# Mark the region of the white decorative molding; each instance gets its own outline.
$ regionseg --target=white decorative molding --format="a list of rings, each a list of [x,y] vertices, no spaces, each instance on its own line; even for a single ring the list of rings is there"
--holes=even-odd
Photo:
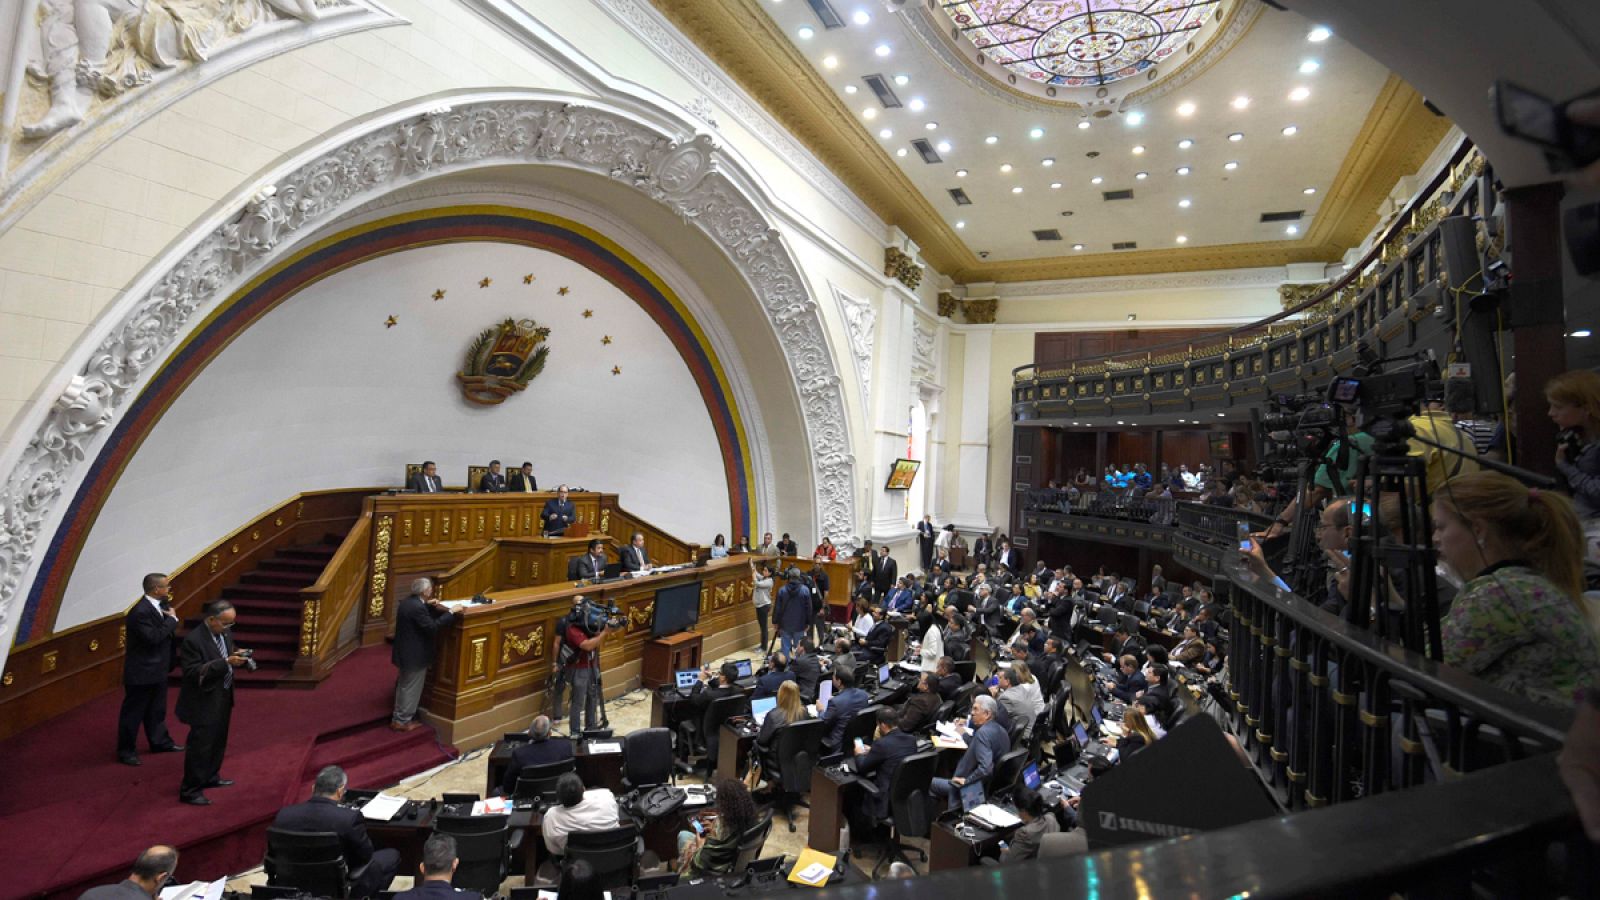
[[[715,147],[711,138],[665,116],[653,121],[605,103],[542,92],[488,92],[451,98],[454,108],[429,97],[360,124],[286,163],[200,230],[192,241],[151,267],[94,331],[104,336],[67,362],[72,375],[48,410],[30,411],[41,420],[0,484],[0,634],[9,633],[39,544],[59,527],[66,501],[131,401],[192,329],[221,301],[270,266],[286,250],[352,209],[419,181],[496,166],[533,165],[560,167],[611,178],[662,204],[709,238],[749,282],[784,352],[797,388],[811,458],[818,530],[838,541],[855,533],[854,462],[840,381],[817,301],[810,296],[793,256],[763,210],[771,204],[754,189],[749,176]]]
[[[837,286],[830,283],[830,287],[840,310],[855,363],[863,411],[870,408],[870,388],[872,364],[872,352],[875,340],[877,316],[869,299],[850,296]]]
[[[993,293],[1001,299],[1047,299],[1071,295],[1148,290],[1229,289],[1259,287],[1274,288],[1287,279],[1285,266],[1241,269],[1093,277],[1044,281],[1002,283],[994,285]]]
[[[918,315],[913,318],[912,366],[911,373],[912,381],[925,383],[935,381],[938,369],[937,360],[937,325],[930,321],[925,322],[922,316]]]

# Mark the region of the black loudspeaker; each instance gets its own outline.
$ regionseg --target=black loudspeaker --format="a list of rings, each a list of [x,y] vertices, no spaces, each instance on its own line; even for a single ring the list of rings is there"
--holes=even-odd
[[[1569,256],[1577,273],[1587,277],[1600,272],[1600,202],[1568,208],[1563,214],[1563,227]]]
[[[1281,809],[1244,758],[1233,748],[1214,719],[1201,714],[1185,720],[1157,742],[1122,759],[1111,771],[1088,782],[1082,793],[1078,818],[1092,850],[1158,840],[1224,828],[1281,814]]]

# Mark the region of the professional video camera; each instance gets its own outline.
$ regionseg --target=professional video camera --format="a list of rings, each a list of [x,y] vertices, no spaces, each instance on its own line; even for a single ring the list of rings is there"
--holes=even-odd
[[[1429,382],[1438,380],[1437,366],[1430,360],[1417,361],[1394,371],[1382,372],[1383,360],[1372,362],[1367,368],[1372,373],[1358,377],[1337,377],[1329,384],[1328,399],[1335,404],[1356,406],[1366,432],[1375,439],[1378,455],[1405,455],[1407,440],[1416,435],[1408,419],[1419,412],[1421,403],[1427,395]]]
[[[598,634],[607,629],[619,629],[625,627],[628,622],[616,605],[602,605],[599,601],[588,598],[582,598],[571,614],[573,622],[579,625],[584,631],[592,636]]]
[[[1259,421],[1264,446],[1258,469],[1259,477],[1270,482],[1284,483],[1296,481],[1306,460],[1320,460],[1341,433],[1343,421],[1341,411],[1320,394],[1304,393],[1297,395],[1275,395],[1269,399],[1269,410]]]

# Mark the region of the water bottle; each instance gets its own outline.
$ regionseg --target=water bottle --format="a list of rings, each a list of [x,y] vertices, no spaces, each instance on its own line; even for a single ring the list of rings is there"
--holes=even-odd
[[[848,822],[841,827],[839,834],[839,854],[841,859],[847,858],[850,851],[850,831]]]

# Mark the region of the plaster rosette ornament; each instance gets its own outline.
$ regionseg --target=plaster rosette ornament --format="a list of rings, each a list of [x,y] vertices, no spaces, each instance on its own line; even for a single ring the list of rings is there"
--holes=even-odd
[[[498,405],[511,396],[522,391],[544,369],[550,349],[546,341],[550,332],[531,319],[507,320],[480,333],[468,350],[463,370],[456,374],[466,401],[484,406]]]

